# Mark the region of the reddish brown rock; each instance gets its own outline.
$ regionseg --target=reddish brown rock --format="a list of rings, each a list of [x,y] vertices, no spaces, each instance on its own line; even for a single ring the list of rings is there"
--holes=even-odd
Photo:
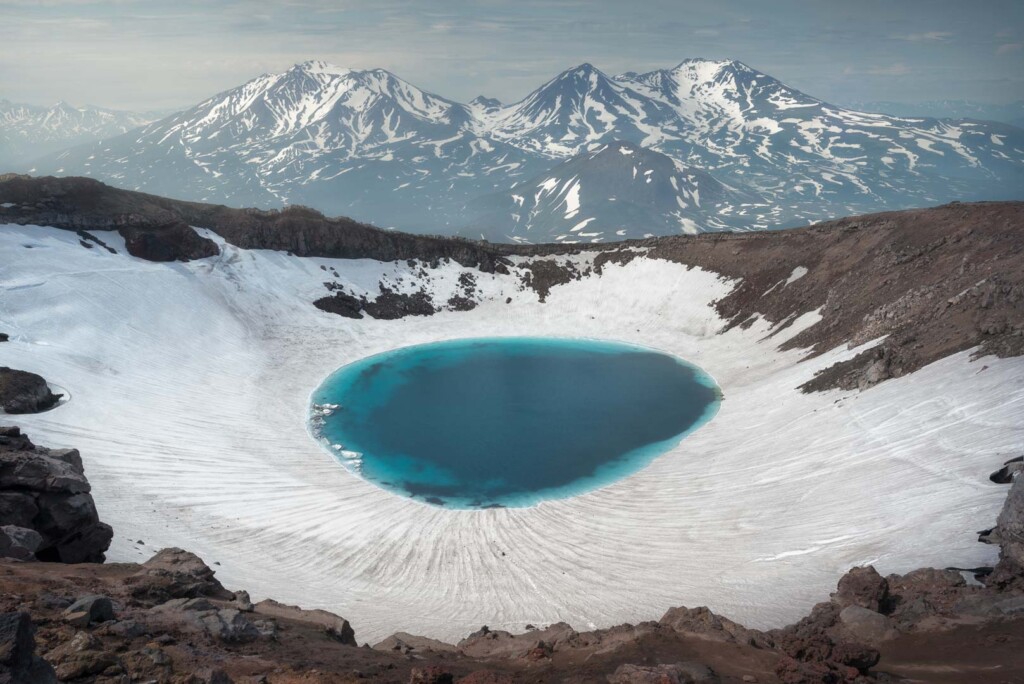
[[[408,680],[410,684],[452,684],[454,680],[453,676],[449,670],[440,666],[428,666],[426,667],[413,669]]]
[[[871,566],[851,568],[839,581],[836,593],[832,597],[834,602],[843,608],[854,605],[878,612],[888,608],[889,589],[887,581]]]

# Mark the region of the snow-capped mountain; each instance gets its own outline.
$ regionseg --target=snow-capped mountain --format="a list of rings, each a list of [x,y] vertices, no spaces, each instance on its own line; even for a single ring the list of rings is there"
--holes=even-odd
[[[160,117],[154,113],[140,113],[105,109],[93,107],[75,107],[61,101],[50,107],[41,107],[0,100],[0,171],[22,170],[24,165],[47,154],[72,146],[115,136],[153,121]]]
[[[615,142],[591,152],[582,153],[535,178],[522,182],[506,192],[484,197],[472,203],[469,224],[480,232],[471,236],[498,242],[599,242],[705,230],[743,229],[749,221],[748,213],[755,205],[756,199],[723,184],[705,172],[687,167],[665,155],[627,142]]]
[[[614,80],[588,63],[559,75],[516,104],[502,108],[484,119],[485,127],[496,138],[549,157],[562,158],[576,154],[593,144],[605,144],[615,139],[651,146],[661,141],[667,136],[682,137],[678,121],[671,109],[663,103],[643,95],[625,83]]]
[[[848,110],[817,100],[741,63],[693,59],[669,69],[611,77],[587,63],[563,72],[517,103],[507,104],[482,96],[465,105],[424,91],[383,70],[356,71],[314,61],[258,78],[145,128],[55,155],[38,164],[36,172],[89,175],[131,188],[183,198],[268,207],[297,203],[383,225],[414,231],[517,237],[570,235],[564,214],[535,207],[525,214],[509,204],[516,185],[543,184],[547,178],[563,176],[562,163],[598,164],[587,155],[622,141],[668,157],[676,165],[662,180],[691,176],[707,189],[718,183],[746,199],[680,207],[666,192],[643,212],[612,212],[601,238],[625,229],[627,235],[738,227],[753,229],[781,227],[853,213],[961,200],[1024,198],[1024,131],[1005,124],[969,120],[907,119]],[[616,194],[582,186],[580,216],[598,218]],[[653,194],[619,190],[619,194],[637,198]]]
[[[548,160],[487,137],[474,108],[425,92],[384,70],[355,71],[312,60],[278,74],[266,75],[202,102],[195,107],[134,132],[56,156],[39,168],[66,174],[83,173],[154,193],[235,204],[270,207],[299,202],[334,214],[343,213],[388,227],[453,232],[446,218],[455,214],[472,198],[508,187],[521,173],[537,173],[548,165]]]

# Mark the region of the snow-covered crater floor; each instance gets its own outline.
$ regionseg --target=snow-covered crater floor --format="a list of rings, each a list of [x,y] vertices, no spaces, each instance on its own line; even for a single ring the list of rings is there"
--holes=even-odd
[[[102,518],[116,529],[110,560],[140,562],[164,545],[192,549],[213,565],[224,584],[263,597],[334,611],[352,621],[359,639],[371,642],[399,630],[455,641],[482,625],[513,630],[565,620],[580,630],[657,618],[670,606],[706,606],[753,627],[777,627],[804,614],[853,564],[874,563],[884,574],[925,566],[975,566],[993,562],[996,549],[976,543],[975,531],[992,525],[1006,492],[986,476],[1020,449],[1024,359],[970,361],[965,352],[859,394],[837,391],[805,395],[794,389],[821,368],[857,351],[843,349],[800,363],[801,351],[778,352],[777,344],[818,319],[812,313],[770,340],[765,322],[724,334],[710,303],[733,286],[712,273],[643,258],[553,290],[544,305],[513,276],[477,275],[485,300],[476,310],[394,321],[352,320],[320,312],[309,302],[323,294],[324,263],[353,289],[374,291],[381,276],[416,288],[405,264],[303,258],[226,246],[220,257],[185,264],[156,264],[128,257],[116,232],[97,234],[121,253],[80,247],[76,234],[47,228],[0,226],[0,329],[12,336],[0,349],[0,364],[37,372],[73,393],[72,401],[50,412],[15,419],[39,445],[80,448]],[[527,509],[464,511],[435,508],[390,494],[347,472],[308,435],[306,420],[310,393],[330,373],[347,362],[392,348],[442,339],[503,335],[589,336],[648,345],[696,362],[715,377],[726,397],[716,418],[641,472],[592,493]],[[457,288],[458,266],[433,270],[430,286],[443,302]]]

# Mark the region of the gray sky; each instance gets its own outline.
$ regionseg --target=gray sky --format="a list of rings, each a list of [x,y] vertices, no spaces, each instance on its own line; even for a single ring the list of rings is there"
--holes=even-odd
[[[673,66],[686,57],[736,58],[816,97],[841,104],[855,101],[965,99],[1001,103],[1024,98],[1024,0],[632,0],[175,0],[0,0],[0,99],[48,105],[58,100],[124,109],[163,109],[189,105],[265,72],[280,71],[297,62],[318,58],[353,68],[383,67],[427,90],[464,102],[481,93],[514,102],[559,72],[586,60],[609,74]]]

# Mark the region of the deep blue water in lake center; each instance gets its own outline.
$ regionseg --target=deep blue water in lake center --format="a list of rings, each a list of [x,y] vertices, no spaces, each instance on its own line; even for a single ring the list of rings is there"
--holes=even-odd
[[[632,474],[715,415],[722,395],[713,380],[699,368],[670,355],[639,347],[602,341],[553,338],[492,338],[452,341],[402,348],[351,363],[331,375],[313,394],[312,430],[343,463],[379,487],[448,508],[520,507],[581,494]]]

